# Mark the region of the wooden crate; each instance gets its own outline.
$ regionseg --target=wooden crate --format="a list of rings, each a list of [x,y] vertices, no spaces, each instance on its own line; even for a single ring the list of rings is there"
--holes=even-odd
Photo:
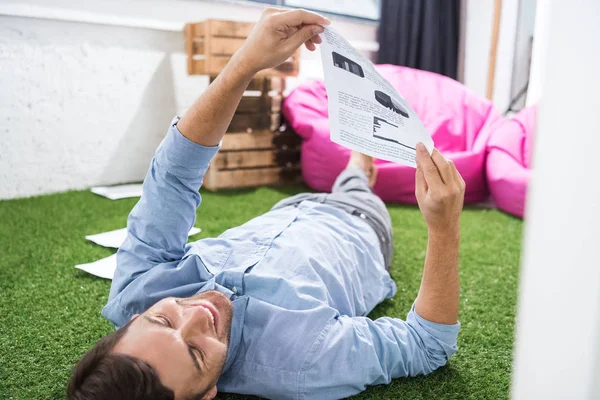
[[[299,149],[292,151],[286,151],[279,149],[267,148],[265,149],[246,149],[239,151],[219,151],[211,163],[204,179],[203,187],[212,191],[224,189],[252,187],[267,185],[275,185],[290,182],[298,182],[300,178]],[[225,136],[235,136],[229,134]]]
[[[215,190],[273,185],[300,181],[300,138],[284,126],[274,132],[270,130],[257,130],[235,133],[226,133],[223,139],[221,149],[214,158],[205,176],[203,187],[211,190]]]
[[[185,46],[188,57],[188,75],[216,75],[220,73],[232,56],[243,44],[253,28],[254,24],[249,22],[227,21],[209,19],[203,22],[185,24]],[[276,74],[286,76],[294,76],[298,75],[300,50],[278,67],[261,72],[261,75],[271,75]]]

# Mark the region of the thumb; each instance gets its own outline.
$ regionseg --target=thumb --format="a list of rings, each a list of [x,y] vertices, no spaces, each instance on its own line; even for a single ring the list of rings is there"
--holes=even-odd
[[[304,43],[311,39],[314,36],[323,33],[324,29],[321,25],[306,25],[301,28],[293,34],[289,41],[291,47],[294,48],[290,50],[294,50],[298,48]]]

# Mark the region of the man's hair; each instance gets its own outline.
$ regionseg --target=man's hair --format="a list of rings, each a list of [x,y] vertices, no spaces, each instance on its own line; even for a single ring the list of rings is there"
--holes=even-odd
[[[127,331],[129,323],[120,329],[104,337],[75,365],[67,391],[68,400],[140,400],[144,399],[161,400],[174,400],[174,392],[162,384],[155,369],[143,360],[128,355],[111,353],[114,347]]]

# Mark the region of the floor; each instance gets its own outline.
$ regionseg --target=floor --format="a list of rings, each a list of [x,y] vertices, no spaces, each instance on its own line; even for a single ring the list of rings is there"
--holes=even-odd
[[[125,227],[127,215],[138,199],[112,201],[83,190],[59,194],[0,202],[0,245],[3,255],[0,261],[0,399],[64,399],[64,390],[71,366],[96,340],[113,329],[99,314],[107,299],[110,283],[73,268],[76,264],[90,262],[112,254],[113,250],[102,248],[85,240],[84,235]],[[369,388],[356,399],[507,399],[509,392],[522,229],[522,221],[494,210],[468,208],[463,212],[460,275],[462,289],[460,319],[462,326],[459,342],[460,350],[447,366],[428,376],[395,380],[389,385]],[[370,317],[389,316],[404,318],[417,294],[426,246],[426,228],[416,207],[391,205],[389,209],[394,222],[395,254],[391,273],[398,285],[398,294],[375,309]],[[222,193],[205,193],[196,224],[203,230],[191,240],[216,235],[268,210],[277,200],[306,189],[302,185]],[[250,397],[219,394],[220,399],[238,400]]]

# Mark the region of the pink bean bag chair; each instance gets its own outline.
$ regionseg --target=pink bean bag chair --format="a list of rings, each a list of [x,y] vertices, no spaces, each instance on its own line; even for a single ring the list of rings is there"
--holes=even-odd
[[[454,162],[466,182],[465,202],[476,203],[487,199],[489,194],[485,178],[485,164],[486,148],[491,126],[503,119],[490,102],[480,97],[458,82],[442,75],[410,68],[390,65],[378,65],[377,69],[404,97],[411,105],[432,137],[439,151]],[[330,141],[326,90],[323,81],[314,81],[299,86],[287,98],[283,106],[283,113],[290,125],[303,139],[301,158],[302,175],[306,183],[315,190],[330,192],[337,175],[345,168],[351,151]],[[415,168],[377,159],[378,177],[374,190],[384,201],[391,202],[416,203],[415,192]]]
[[[511,118],[504,121],[493,128],[488,145],[487,167],[486,165],[488,183],[493,198],[498,208],[506,212],[520,217],[524,215],[526,195],[531,173],[531,166],[532,144],[536,126],[537,106],[532,106],[522,110]]]

